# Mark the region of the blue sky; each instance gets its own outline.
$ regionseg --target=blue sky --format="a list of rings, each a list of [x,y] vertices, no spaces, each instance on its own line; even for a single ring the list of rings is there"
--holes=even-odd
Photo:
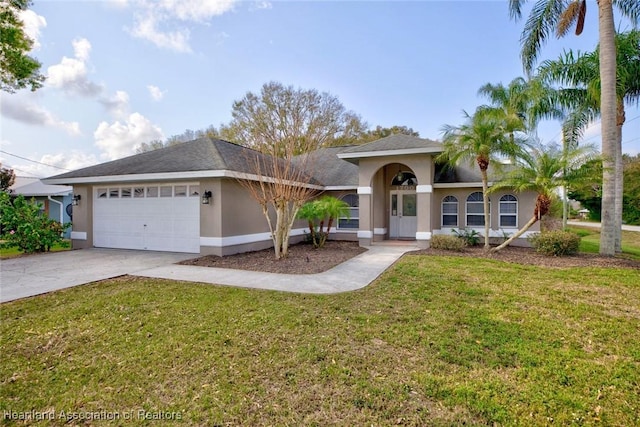
[[[46,86],[36,92],[2,93],[0,127],[2,165],[14,167],[18,175],[42,177],[133,154],[140,143],[230,121],[233,101],[271,81],[330,93],[373,126],[407,125],[424,137],[439,140],[443,124],[461,124],[463,109],[471,112],[485,101],[477,96],[477,89],[487,82],[505,84],[522,74],[519,38],[524,22],[510,21],[506,1],[233,1],[177,0],[57,1],[36,0],[24,19],[37,45],[32,54],[42,62],[42,71],[47,77]],[[597,45],[597,5],[590,0],[585,32],[579,37],[572,35],[545,44],[541,59],[556,59],[563,49],[590,51]],[[623,151],[633,154],[640,152],[640,109],[630,105],[623,134]],[[539,136],[546,142],[559,140],[559,123],[547,122],[539,126]],[[587,142],[599,143],[599,127],[597,123],[584,135]],[[624,31],[631,25],[622,19],[618,24]]]

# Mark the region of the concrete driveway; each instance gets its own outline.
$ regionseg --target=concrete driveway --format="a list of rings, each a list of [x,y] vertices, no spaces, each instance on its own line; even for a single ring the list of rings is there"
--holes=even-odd
[[[197,257],[197,254],[174,253],[93,248],[88,249],[50,253],[0,260],[0,302],[5,302],[49,292],[127,274],[134,274],[141,271],[174,263],[179,261]]]

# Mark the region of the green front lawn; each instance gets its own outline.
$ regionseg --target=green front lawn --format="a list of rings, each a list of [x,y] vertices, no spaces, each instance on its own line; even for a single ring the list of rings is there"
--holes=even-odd
[[[581,237],[580,251],[588,253],[599,253],[600,235],[600,229],[576,226],[570,226],[570,230],[578,233]],[[622,231],[622,252],[623,256],[640,261],[640,232],[630,231]]]
[[[640,421],[640,270],[593,268],[546,269],[485,259],[407,255],[373,284],[359,291],[331,296],[302,295],[125,277],[4,304],[0,312],[2,360],[0,367],[0,412],[52,411],[58,417],[105,411],[103,417],[130,417],[140,425],[148,425],[139,415],[169,418],[163,425],[212,425],[492,425],[638,425]],[[40,425],[63,425],[66,420],[58,418]],[[90,425],[113,425],[113,421],[97,421]],[[5,425],[20,425],[5,418]]]
[[[13,247],[9,248],[5,248],[0,245],[0,259],[5,259],[23,255],[25,254],[17,248]],[[56,244],[51,248],[51,252],[70,250],[70,240],[66,240],[61,244]]]

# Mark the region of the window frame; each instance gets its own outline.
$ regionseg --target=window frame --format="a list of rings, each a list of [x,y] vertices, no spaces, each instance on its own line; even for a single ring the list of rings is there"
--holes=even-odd
[[[357,193],[347,193],[340,197],[340,200],[345,202],[349,205],[349,209],[351,214],[350,218],[345,217],[341,217],[337,218],[336,225],[336,230],[353,232],[359,229],[359,197]],[[341,220],[348,222],[350,226],[346,227],[341,225]],[[355,200],[355,207],[353,204],[346,200],[347,198]],[[353,214],[356,213],[356,215]]]
[[[515,195],[511,194],[505,194],[500,197],[499,202],[499,227],[502,228],[518,229],[518,199]],[[513,217],[515,220],[515,225],[503,225],[503,217]],[[511,212],[503,213],[503,206],[507,205],[515,205],[515,212]],[[503,200],[506,198],[512,198],[509,200]]]
[[[441,205],[441,227],[450,227],[457,228],[459,225],[459,201],[457,197],[453,195],[448,195],[442,198]],[[455,213],[445,213],[444,209],[445,205],[455,206]],[[455,216],[455,225],[449,224],[445,224],[445,216],[450,217]]]
[[[485,227],[484,219],[484,212],[483,195],[482,191],[476,191],[469,194],[465,200],[465,226],[470,228],[477,227]],[[478,205],[482,208],[481,212],[474,212],[470,213],[469,208],[470,204]],[[481,224],[470,224],[469,219],[470,216],[477,217],[481,218]],[[490,223],[491,221],[491,200],[492,199],[488,198],[489,212]],[[479,195],[479,200],[470,200],[475,194]]]

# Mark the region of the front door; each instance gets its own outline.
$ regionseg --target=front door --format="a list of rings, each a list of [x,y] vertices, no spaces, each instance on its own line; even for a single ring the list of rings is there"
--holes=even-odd
[[[389,237],[393,239],[406,238],[415,239],[417,228],[417,198],[415,190],[395,190],[390,192],[390,224]]]

